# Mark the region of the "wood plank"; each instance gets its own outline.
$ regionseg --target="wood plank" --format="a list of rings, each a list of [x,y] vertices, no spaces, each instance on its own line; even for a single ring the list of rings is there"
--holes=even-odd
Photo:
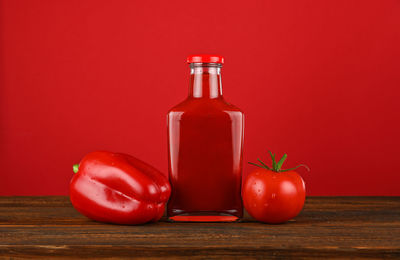
[[[282,225],[269,225],[256,222],[247,216],[243,223],[169,223],[164,220],[160,222],[138,226],[108,225],[89,220],[74,210],[66,197],[0,197],[0,255],[10,257],[24,257],[32,255],[47,257],[112,257],[116,256],[127,257],[180,257],[184,258],[190,256],[212,258],[224,256],[246,256],[254,259],[262,256],[277,257],[363,257],[400,257],[400,197],[308,197],[304,211],[294,220]]]

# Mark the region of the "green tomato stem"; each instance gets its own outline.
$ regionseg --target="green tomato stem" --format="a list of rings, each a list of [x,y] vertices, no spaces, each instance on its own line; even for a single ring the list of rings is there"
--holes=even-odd
[[[304,167],[308,170],[306,171],[310,171],[310,169],[307,165],[303,164],[301,164],[293,168],[281,170],[283,164],[287,158],[287,154],[284,154],[281,159],[277,162],[275,160],[275,154],[274,154],[270,151],[268,151],[271,157],[272,163],[272,168],[267,165],[262,161],[258,158],[256,159],[262,164],[260,165],[255,163],[249,162],[248,163],[255,166],[266,169],[271,171],[280,172],[285,172],[294,170],[300,167]]]

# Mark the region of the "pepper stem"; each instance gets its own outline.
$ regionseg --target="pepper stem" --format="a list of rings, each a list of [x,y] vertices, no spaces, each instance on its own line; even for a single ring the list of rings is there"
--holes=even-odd
[[[73,172],[76,174],[79,170],[79,164],[74,164],[73,167]]]
[[[277,172],[285,172],[297,169],[299,167],[305,167],[309,172],[310,170],[310,169],[307,165],[301,164],[293,168],[281,170],[283,169],[281,169],[284,162],[287,158],[287,154],[284,154],[278,162],[275,161],[275,154],[274,154],[270,151],[268,151],[271,157],[272,163],[272,168],[268,166],[263,162],[259,159],[257,159],[261,164],[261,165],[250,162],[248,163],[256,166],[269,170]]]

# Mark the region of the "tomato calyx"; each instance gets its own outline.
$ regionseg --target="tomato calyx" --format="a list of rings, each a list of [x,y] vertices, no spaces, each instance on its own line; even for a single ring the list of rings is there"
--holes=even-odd
[[[287,153],[286,155],[285,153],[277,163],[275,159],[275,154],[274,154],[270,151],[268,151],[271,157],[272,163],[272,167],[270,167],[258,158],[257,159],[260,163],[260,165],[255,163],[249,162],[248,163],[255,166],[266,169],[271,171],[278,172],[285,172],[294,170],[300,167],[305,167],[309,172],[310,170],[310,169],[307,165],[303,164],[297,165],[296,167],[288,169],[281,169],[283,164],[287,157]]]

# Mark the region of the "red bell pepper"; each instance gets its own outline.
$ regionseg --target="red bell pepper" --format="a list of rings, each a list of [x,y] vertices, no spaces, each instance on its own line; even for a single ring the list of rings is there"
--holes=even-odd
[[[140,224],[158,221],[162,216],[171,191],[169,183],[166,177],[156,169],[140,160],[125,154],[100,151],[87,154],[82,160],[79,165],[74,165],[74,175],[70,184],[70,199],[74,207],[82,214],[94,220],[104,222],[122,224]]]

